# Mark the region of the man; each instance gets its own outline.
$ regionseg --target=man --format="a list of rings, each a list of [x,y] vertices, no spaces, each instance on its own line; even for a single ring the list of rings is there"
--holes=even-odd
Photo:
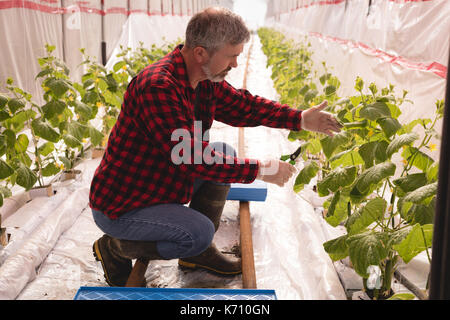
[[[222,255],[212,243],[231,183],[250,183],[257,179],[283,186],[296,170],[291,164],[275,160],[240,159],[226,144],[211,144],[201,137],[210,128],[214,119],[236,127],[261,125],[292,130],[308,129],[331,134],[340,130],[339,123],[329,114],[321,111],[327,102],[303,112],[264,98],[251,95],[247,90],[237,90],[223,80],[230,69],[237,67],[237,59],[250,35],[242,19],[228,10],[220,8],[209,8],[193,16],[187,26],[185,44],[178,47],[161,60],[145,68],[129,84],[118,120],[111,132],[105,154],[93,178],[90,194],[90,202],[95,222],[105,234],[93,244],[94,255],[102,264],[106,280],[110,286],[124,286],[131,271],[131,259],[144,258],[151,260],[178,259],[180,265],[192,268],[204,268],[220,274],[237,274],[241,272],[240,260],[233,260]],[[179,132],[189,132],[189,136],[183,135],[182,142],[173,137]],[[174,152],[181,142],[184,148],[179,152]]]

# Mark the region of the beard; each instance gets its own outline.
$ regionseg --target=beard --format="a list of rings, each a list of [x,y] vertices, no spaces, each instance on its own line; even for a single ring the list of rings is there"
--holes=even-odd
[[[224,80],[228,73],[231,69],[231,67],[229,67],[221,72],[216,74],[214,74],[211,72],[210,63],[204,64],[206,65],[201,66],[202,70],[205,74],[208,80],[212,81],[213,82],[220,82]]]

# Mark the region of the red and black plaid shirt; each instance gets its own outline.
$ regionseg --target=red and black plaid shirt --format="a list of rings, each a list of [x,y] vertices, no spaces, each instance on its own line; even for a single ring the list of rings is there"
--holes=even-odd
[[[261,97],[251,95],[247,90],[237,90],[225,81],[215,83],[208,80],[200,82],[195,90],[190,85],[185,64],[181,52],[182,44],[161,60],[147,67],[131,81],[125,94],[122,108],[117,121],[110,134],[105,154],[92,180],[89,199],[91,208],[102,212],[113,219],[133,209],[164,203],[175,203],[186,204],[191,200],[194,178],[231,183],[251,183],[256,178],[259,164],[258,160],[230,158],[223,153],[211,151],[208,141],[203,141],[198,133],[194,134],[194,120],[201,120],[203,132],[210,128],[214,119],[235,127],[253,127],[261,125],[300,131],[301,111]],[[182,142],[192,147],[191,161],[179,164],[175,164],[171,157],[173,148]],[[172,141],[172,133],[177,129],[186,129],[180,132],[190,133],[190,137]],[[194,161],[206,153],[217,161]],[[180,154],[185,156],[184,151],[190,149],[184,149]],[[194,103],[197,109],[194,116]]]

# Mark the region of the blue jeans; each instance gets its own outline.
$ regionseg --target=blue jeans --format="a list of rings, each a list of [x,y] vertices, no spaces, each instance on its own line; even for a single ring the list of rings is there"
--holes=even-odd
[[[156,241],[159,254],[166,259],[184,258],[198,255],[209,247],[214,237],[215,229],[211,220],[201,213],[184,205],[174,203],[172,204],[161,204],[148,207],[135,209],[122,215],[117,219],[111,219],[100,211],[92,210],[95,223],[105,233],[113,237],[126,240],[151,241]],[[237,156],[235,150],[230,146],[222,142],[216,142],[210,144],[214,149],[223,152],[230,151],[233,156]],[[205,181],[205,180],[195,179],[194,184],[194,195]],[[221,185],[228,185],[230,184],[210,181],[210,182]]]

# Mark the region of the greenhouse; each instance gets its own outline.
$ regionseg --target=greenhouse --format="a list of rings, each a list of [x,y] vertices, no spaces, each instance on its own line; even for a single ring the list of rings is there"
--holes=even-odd
[[[0,0],[0,190],[0,300],[233,300],[354,300],[450,300],[450,226],[448,65],[449,61],[450,0]],[[250,304],[234,310],[233,314],[270,315],[269,304]],[[201,304],[183,306],[173,311],[179,315],[197,315],[204,311]]]

